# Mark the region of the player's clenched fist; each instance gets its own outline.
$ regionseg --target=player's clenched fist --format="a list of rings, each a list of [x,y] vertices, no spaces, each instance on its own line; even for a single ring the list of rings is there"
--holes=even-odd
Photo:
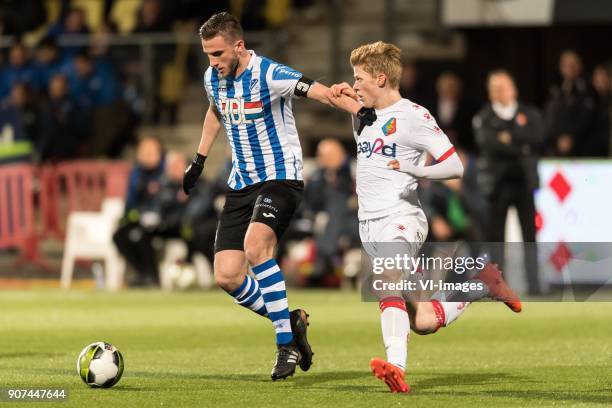
[[[334,97],[340,97],[341,95],[345,95],[352,98],[353,99],[357,100],[358,98],[356,93],[352,87],[348,84],[348,83],[344,82],[339,84],[335,84],[330,87],[331,92]]]
[[[195,185],[203,170],[205,159],[206,161],[206,156],[197,153],[193,160],[190,164],[186,169],[184,174],[183,183],[183,190],[188,196]]]

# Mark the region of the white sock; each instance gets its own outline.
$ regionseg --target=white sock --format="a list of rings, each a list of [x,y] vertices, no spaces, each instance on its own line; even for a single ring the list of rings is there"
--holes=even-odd
[[[405,370],[407,358],[407,347],[410,324],[408,315],[406,311],[405,301],[401,298],[397,297],[384,298],[380,303],[381,313],[381,328],[388,362],[404,370]]]
[[[439,326],[447,326],[457,319],[460,315],[464,313],[467,308],[472,302],[441,302],[436,300],[432,300]]]

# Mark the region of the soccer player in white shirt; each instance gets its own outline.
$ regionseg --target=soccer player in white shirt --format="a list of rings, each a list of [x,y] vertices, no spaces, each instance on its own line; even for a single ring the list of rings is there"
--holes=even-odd
[[[427,109],[407,99],[403,99],[399,93],[399,80],[401,72],[401,51],[397,46],[379,41],[364,45],[352,51],[350,59],[355,79],[353,87],[346,83],[331,86],[333,104],[341,108],[345,107],[345,99],[338,98],[343,94],[360,101],[365,108],[374,108],[377,120],[369,126],[356,119],[354,135],[357,143],[357,190],[359,205],[360,236],[368,256],[373,259],[384,254],[385,243],[400,243],[405,253],[415,258],[428,232],[427,220],[418,200],[417,191],[418,179],[441,180],[463,177],[463,166],[454,148]],[[387,360],[375,358],[371,360],[371,368],[375,376],[385,382],[392,392],[410,392],[404,377],[407,357],[407,341],[410,328],[418,334],[435,333],[441,326],[447,326],[466,310],[469,302],[452,301],[452,296],[430,301],[413,301],[402,291],[386,291],[378,293],[381,312],[381,325]],[[521,311],[521,304],[516,295],[505,283],[496,265],[488,264],[473,279],[484,283],[483,290],[473,295],[470,301],[486,296],[503,301],[515,312]],[[432,156],[436,164],[424,166],[427,153]]]

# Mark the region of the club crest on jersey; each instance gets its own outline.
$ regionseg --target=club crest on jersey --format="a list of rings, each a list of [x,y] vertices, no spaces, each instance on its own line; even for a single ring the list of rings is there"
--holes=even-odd
[[[258,86],[259,82],[260,81],[256,78],[255,78],[250,81],[249,89],[251,92]]]
[[[396,118],[391,118],[382,126],[382,130],[385,136],[387,136],[391,135],[396,132]]]
[[[225,99],[221,100],[221,113],[227,123],[234,125],[247,124],[264,117],[263,105],[261,101],[255,101],[247,102],[240,98],[232,98],[230,99]]]
[[[396,143],[390,144],[385,144],[382,138],[376,138],[373,142],[367,141],[359,142],[357,145],[357,153],[365,155],[366,158],[370,158],[374,154],[379,154],[386,157],[396,157]]]

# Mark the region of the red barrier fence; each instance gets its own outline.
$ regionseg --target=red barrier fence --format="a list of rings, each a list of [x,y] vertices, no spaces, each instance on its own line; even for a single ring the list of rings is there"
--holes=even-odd
[[[86,161],[82,160],[45,165],[38,168],[28,164],[0,165],[0,249],[18,248],[21,255],[16,264],[32,262],[50,270],[48,264],[41,256],[38,249],[38,239],[52,237],[63,240],[65,223],[68,213],[74,211],[99,211],[104,197],[123,197],[126,193],[130,164],[120,161]],[[40,222],[36,223],[37,217],[36,210],[39,210]]]
[[[64,224],[68,213],[72,211],[99,211],[104,197],[124,197],[126,192],[130,165],[122,161],[109,162],[80,160],[44,166],[41,171],[41,189],[40,193],[42,222],[43,224],[42,235],[46,237],[50,235],[60,238],[64,235]]]
[[[0,249],[14,247],[22,247],[25,241],[34,235],[34,223],[33,180],[34,168],[30,165],[17,164],[15,165],[3,165],[0,169]]]

